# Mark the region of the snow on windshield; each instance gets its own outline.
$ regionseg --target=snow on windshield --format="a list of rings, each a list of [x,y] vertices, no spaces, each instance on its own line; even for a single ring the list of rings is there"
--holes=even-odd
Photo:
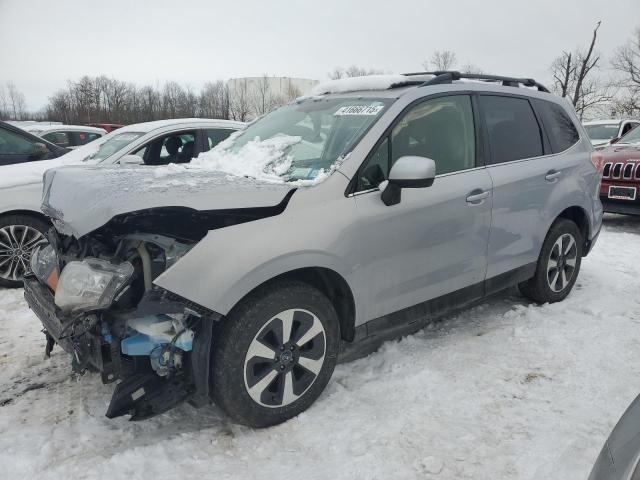
[[[328,93],[341,93],[357,91],[384,90],[388,89],[393,85],[406,83],[408,79],[406,76],[397,74],[382,74],[380,75],[372,75],[366,76],[345,78],[333,80],[318,84],[311,90],[310,95],[320,95]]]
[[[283,183],[286,179],[282,177],[291,167],[294,158],[287,153],[288,149],[301,141],[301,137],[282,135],[262,140],[257,137],[235,151],[230,148],[233,143],[233,138],[229,138],[210,151],[202,153],[188,165],[180,165],[172,164],[154,169],[155,178],[164,178],[183,171],[215,171],[238,177],[249,177],[261,181],[273,183]]]

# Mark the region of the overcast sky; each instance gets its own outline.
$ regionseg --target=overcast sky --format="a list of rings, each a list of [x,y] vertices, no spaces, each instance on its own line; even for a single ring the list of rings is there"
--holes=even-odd
[[[448,49],[456,52],[460,63],[473,63],[488,73],[533,77],[544,82],[549,82],[548,64],[563,50],[588,43],[596,20],[602,20],[597,49],[606,57],[627,40],[635,27],[640,26],[640,0],[540,0],[508,2],[485,0],[428,1],[424,0],[324,0],[315,2],[284,0],[199,1],[195,0],[113,0],[103,1],[59,0],[0,0],[0,85],[10,80],[25,94],[29,110],[42,108],[52,92],[65,86],[67,79],[76,79],[83,75],[104,75],[141,84],[174,80],[198,89],[205,81],[263,74],[324,79],[333,67],[354,65],[394,72],[415,71],[436,50]]]

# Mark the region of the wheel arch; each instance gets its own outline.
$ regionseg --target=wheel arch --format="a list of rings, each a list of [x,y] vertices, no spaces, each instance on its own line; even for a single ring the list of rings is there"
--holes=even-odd
[[[330,301],[334,307],[339,321],[340,333],[341,339],[350,342],[354,340],[355,336],[355,301],[353,293],[349,285],[343,276],[334,270],[326,267],[304,267],[288,271],[280,274],[263,282],[255,287],[241,298],[236,304],[238,304],[257,290],[276,282],[284,280],[293,280],[303,282],[321,291]]]
[[[49,218],[41,212],[33,211],[35,210],[21,209],[12,210],[4,211],[0,213],[0,220],[9,216],[21,215],[33,217],[45,222],[51,225],[51,222]]]
[[[582,235],[583,245],[583,256],[584,256],[589,243],[590,228],[589,218],[586,211],[581,206],[571,206],[562,211],[554,220],[553,225],[558,219],[562,218],[570,220],[577,225]]]

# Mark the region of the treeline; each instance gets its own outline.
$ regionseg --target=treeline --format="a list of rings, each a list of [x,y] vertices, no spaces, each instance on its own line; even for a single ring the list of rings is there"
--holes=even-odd
[[[170,118],[198,117],[227,119],[231,117],[228,89],[223,81],[208,82],[199,93],[172,81],[160,86],[147,85],[139,87],[132,83],[104,76],[91,77],[85,76],[76,81],[69,80],[67,88],[58,91],[51,96],[44,112],[45,119],[59,121],[68,124],[83,124],[101,122],[128,124]]]
[[[247,88],[246,82],[238,88],[231,88],[230,83],[219,80],[206,83],[199,92],[190,87],[185,87],[174,81],[167,82],[160,86],[147,85],[139,87],[132,83],[104,76],[84,76],[76,81],[69,80],[66,88],[53,94],[41,115],[41,119],[59,121],[68,124],[82,124],[103,122],[129,124],[171,118],[214,118],[247,121],[295,98],[301,94],[297,89],[291,89],[283,93],[271,90],[270,77],[265,75],[254,82],[254,88]]]
[[[20,92],[12,82],[8,82],[5,84],[0,86],[0,119],[5,119],[22,120],[27,119],[28,115],[26,108],[25,95],[21,92]]]

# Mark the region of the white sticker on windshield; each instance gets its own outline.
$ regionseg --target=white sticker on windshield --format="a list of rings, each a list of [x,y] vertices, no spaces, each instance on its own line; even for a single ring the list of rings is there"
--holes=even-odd
[[[347,105],[339,108],[334,114],[334,116],[359,115],[367,115],[374,116],[378,114],[385,106],[379,105]]]

